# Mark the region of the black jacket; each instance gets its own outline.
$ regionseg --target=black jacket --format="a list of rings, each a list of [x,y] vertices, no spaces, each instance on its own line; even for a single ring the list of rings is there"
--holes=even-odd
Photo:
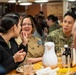
[[[23,49],[26,53],[28,49],[28,48],[27,44],[26,47],[21,44],[18,48],[18,46],[13,37],[10,41],[11,47],[11,48],[10,50],[7,44],[4,39],[0,36],[0,65],[7,71],[5,72],[10,72],[11,70],[16,69],[21,62],[17,63],[14,62],[13,56],[18,50]]]

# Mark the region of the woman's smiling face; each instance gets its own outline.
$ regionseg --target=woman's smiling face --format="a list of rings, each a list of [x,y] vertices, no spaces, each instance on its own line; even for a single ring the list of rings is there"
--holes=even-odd
[[[25,31],[25,33],[29,34],[27,35],[32,34],[32,29],[33,31],[31,20],[30,18],[24,18],[23,22],[22,23],[22,31]]]

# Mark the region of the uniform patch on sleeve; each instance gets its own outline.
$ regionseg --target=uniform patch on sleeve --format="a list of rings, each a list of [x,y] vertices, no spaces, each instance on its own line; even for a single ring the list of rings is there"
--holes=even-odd
[[[40,45],[42,45],[42,41],[38,40],[37,43]]]

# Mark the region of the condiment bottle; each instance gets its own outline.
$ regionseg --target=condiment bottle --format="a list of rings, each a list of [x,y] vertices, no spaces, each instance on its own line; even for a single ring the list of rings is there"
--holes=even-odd
[[[69,47],[67,46],[69,45],[64,45],[64,52],[62,54],[62,67],[65,68],[70,68],[71,66],[71,51]]]

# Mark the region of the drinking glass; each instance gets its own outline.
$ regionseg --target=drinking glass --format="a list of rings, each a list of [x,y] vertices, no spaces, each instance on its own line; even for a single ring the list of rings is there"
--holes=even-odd
[[[24,62],[23,71],[23,75],[30,75],[31,74],[33,69],[31,68],[33,67],[31,62]]]
[[[62,68],[62,53],[64,52],[64,48],[62,47],[61,46],[61,51],[57,54],[58,60],[58,67]]]

